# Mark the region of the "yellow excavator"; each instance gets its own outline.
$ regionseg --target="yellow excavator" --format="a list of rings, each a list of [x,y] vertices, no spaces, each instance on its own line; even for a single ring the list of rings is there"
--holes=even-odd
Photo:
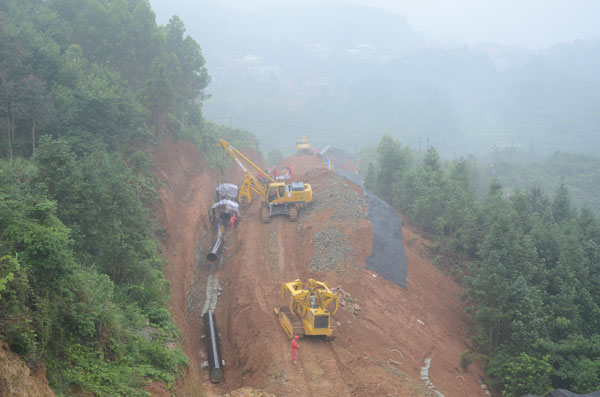
[[[329,289],[326,282],[322,282],[311,279],[304,285],[299,278],[291,282],[282,283],[281,292],[282,300],[289,305],[274,309],[285,332],[291,339],[296,336],[303,337],[307,335],[314,336],[323,336],[327,339],[333,339],[334,335],[334,326],[330,317],[338,311],[338,296]],[[335,302],[335,308],[333,312],[328,311],[328,306]]]
[[[311,143],[307,140],[306,136],[303,136],[302,139],[297,139],[296,142],[296,146],[298,154],[311,154]]]
[[[263,197],[265,201],[261,203],[261,218],[264,223],[268,223],[271,216],[278,215],[288,215],[292,222],[296,221],[298,217],[298,210],[311,202],[312,202],[312,189],[310,184],[301,182],[292,182],[288,184],[284,182],[277,182],[269,175],[226,141],[220,138],[216,145],[223,148],[246,173],[238,194],[238,202],[243,203],[244,197],[249,204],[252,199],[252,191]],[[259,177],[254,176],[249,169],[254,169]]]

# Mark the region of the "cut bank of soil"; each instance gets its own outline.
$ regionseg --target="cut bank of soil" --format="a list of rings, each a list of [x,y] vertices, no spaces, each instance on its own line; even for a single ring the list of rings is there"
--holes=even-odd
[[[315,202],[309,210],[301,211],[298,223],[292,223],[285,217],[274,217],[269,225],[259,222],[259,197],[243,211],[243,219],[237,229],[227,235],[225,256],[217,274],[223,289],[215,313],[220,333],[226,380],[218,385],[212,385],[199,367],[205,359],[204,345],[200,340],[203,330],[197,307],[201,307],[206,268],[203,264],[196,265],[196,244],[199,239],[205,250],[213,239],[209,233],[207,214],[217,182],[195,150],[182,143],[177,145],[164,143],[157,156],[157,172],[164,184],[161,190],[161,221],[169,236],[162,247],[167,263],[166,272],[172,287],[171,312],[182,333],[185,351],[191,360],[188,378],[177,387],[181,395],[194,395],[201,388],[206,396],[222,395],[243,387],[249,387],[280,396],[330,395],[339,396],[425,396],[434,395],[420,378],[424,358],[432,359],[429,376],[437,390],[447,396],[471,396],[486,395],[476,380],[484,375],[474,364],[465,373],[460,367],[460,356],[467,348],[467,316],[464,312],[464,303],[458,298],[463,289],[419,254],[422,238],[405,228],[403,234],[408,262],[407,290],[365,269],[363,264],[371,249],[372,231],[364,208],[356,198],[359,188],[328,171],[315,156],[294,156],[281,163],[293,167],[294,179],[312,183]],[[273,309],[281,306],[280,283],[297,279],[326,281],[330,287],[341,286],[362,309],[357,315],[342,308],[333,316],[338,325],[334,341],[305,338],[300,341],[298,365],[291,363],[290,342],[280,326]],[[331,256],[336,263],[319,273],[310,267],[316,255],[327,255],[328,245],[332,255],[342,247],[344,254]],[[333,235],[329,244],[315,243],[315,236]],[[340,197],[345,200],[323,203],[328,197]]]
[[[53,392],[50,388],[45,373],[45,367],[41,366],[36,372],[32,371],[21,357],[11,351],[7,343],[0,341],[0,397],[24,396],[33,397],[47,397],[54,396]]]

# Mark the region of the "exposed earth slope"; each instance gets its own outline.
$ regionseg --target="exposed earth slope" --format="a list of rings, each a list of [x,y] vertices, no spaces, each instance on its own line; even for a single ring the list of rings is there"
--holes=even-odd
[[[0,340],[0,397],[24,396],[31,397],[46,397],[55,396],[50,388],[45,373],[45,369],[42,365],[36,372],[32,370],[19,355],[10,351],[9,346],[4,342]]]
[[[408,263],[407,290],[364,268],[365,259],[371,254],[372,229],[367,217],[368,206],[360,188],[328,170],[317,158],[310,156],[293,156],[280,164],[293,167],[294,179],[312,183],[315,203],[294,224],[285,217],[276,217],[268,225],[260,222],[258,196],[244,211],[242,220],[236,229],[227,235],[226,248],[218,265],[209,266],[203,258],[212,241],[207,216],[214,188],[225,177],[211,172],[193,145],[164,143],[157,156],[157,172],[163,183],[160,193],[161,221],[166,233],[162,248],[168,263],[166,271],[172,287],[172,313],[182,333],[184,348],[191,360],[188,377],[177,387],[183,395],[195,395],[201,389],[207,395],[222,395],[243,387],[249,387],[280,396],[336,395],[421,396],[435,395],[421,378],[424,359],[431,359],[429,377],[436,390],[446,396],[471,396],[486,395],[478,382],[483,372],[473,364],[466,373],[460,366],[460,355],[466,350],[468,317],[464,312],[464,304],[459,298],[462,288],[420,255],[427,242],[405,227],[403,232]],[[340,287],[349,298],[333,317],[338,326],[335,341],[301,338],[298,365],[291,363],[290,342],[280,326],[272,308],[283,306],[279,293],[281,283],[297,279],[326,281],[330,287]],[[199,366],[206,359],[204,344],[200,339],[203,329],[200,316],[206,300],[206,287],[209,276],[219,280],[218,303],[215,310],[218,328],[222,336],[221,347],[226,364],[225,382],[213,386]],[[231,173],[226,181],[239,183],[242,176]]]

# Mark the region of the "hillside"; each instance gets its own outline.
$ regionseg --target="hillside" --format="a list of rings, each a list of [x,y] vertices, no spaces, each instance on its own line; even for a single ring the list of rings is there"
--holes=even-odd
[[[315,192],[315,202],[310,210],[302,213],[298,223],[291,223],[285,218],[276,218],[269,224],[261,224],[258,215],[259,203],[255,201],[245,210],[241,224],[228,238],[223,260],[218,267],[209,268],[203,257],[211,242],[207,215],[218,176],[209,171],[198,152],[191,145],[163,144],[157,156],[157,172],[163,182],[160,207],[161,221],[168,234],[162,248],[168,262],[166,270],[172,289],[171,311],[185,341],[184,350],[192,360],[187,378],[179,387],[188,394],[201,388],[209,395],[221,395],[242,387],[250,387],[278,395],[310,395],[318,392],[333,395],[434,395],[420,378],[425,358],[431,359],[430,378],[436,389],[446,396],[486,395],[477,380],[483,376],[479,368],[472,366],[465,373],[460,366],[460,356],[467,348],[468,317],[459,296],[462,290],[458,284],[446,277],[421,254],[428,242],[409,229],[404,229],[408,262],[408,288],[404,289],[365,269],[364,263],[371,250],[371,225],[367,219],[359,188],[327,170],[316,158],[294,156],[281,163],[291,165],[297,178],[311,183]],[[332,287],[340,286],[360,307],[354,313],[342,307],[334,317],[338,324],[337,338],[331,342],[304,338],[301,342],[299,366],[292,365],[289,343],[272,310],[281,305],[279,294],[280,282],[312,278],[325,281]],[[203,332],[200,315],[206,296],[206,282],[209,274],[216,275],[222,289],[215,313],[222,339],[221,346],[226,364],[226,381],[214,387],[198,368],[206,358],[200,336]],[[320,273],[312,269],[311,265],[324,258],[334,259]],[[321,239],[330,235],[324,251]],[[334,255],[341,250],[345,253],[341,258]]]

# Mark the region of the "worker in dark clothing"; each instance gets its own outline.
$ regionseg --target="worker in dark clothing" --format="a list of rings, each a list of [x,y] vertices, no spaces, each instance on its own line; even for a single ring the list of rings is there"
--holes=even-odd
[[[296,364],[297,362],[297,352],[299,348],[299,343],[298,345],[297,341],[299,338],[299,336],[297,334],[292,341],[292,355],[293,363]]]

